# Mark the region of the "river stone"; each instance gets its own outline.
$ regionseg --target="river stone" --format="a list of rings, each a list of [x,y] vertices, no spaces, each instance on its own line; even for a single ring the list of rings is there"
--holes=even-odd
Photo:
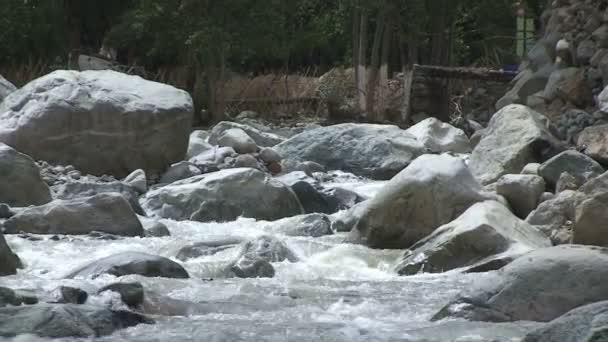
[[[28,156],[15,150],[7,145],[0,143],[0,203],[5,203],[11,206],[20,206],[39,205],[47,203],[52,199],[49,187],[44,182],[41,177],[39,168],[33,160]]]
[[[248,136],[246,132],[238,128],[234,128],[224,131],[217,141],[217,144],[222,147],[232,147],[237,153],[242,154],[253,153],[257,152],[258,148],[255,142],[252,138]]]
[[[35,158],[62,165],[73,165],[79,170],[92,175],[112,174],[117,177],[126,177],[131,171],[141,168],[152,174],[159,173],[172,163],[183,159],[186,151],[193,113],[193,102],[188,93],[168,85],[145,80],[139,77],[108,70],[83,72],[60,70],[34,80],[8,96],[0,105],[0,140]]]
[[[186,160],[194,157],[213,148],[213,146],[206,141],[210,134],[206,131],[200,130],[195,130],[190,134],[189,139],[188,149],[186,155]]]
[[[282,161],[283,157],[277,152],[272,148],[266,147],[267,148],[262,148],[260,152],[259,153],[259,158],[264,162],[268,164],[273,163],[279,163]]]
[[[601,165],[589,157],[583,154],[573,150],[567,150],[557,155],[543,163],[539,169],[539,175],[543,177],[549,186],[555,187],[563,172],[567,172],[574,177],[580,186],[589,180],[598,176],[605,172]]]
[[[148,224],[143,224],[143,221],[142,223],[144,226],[144,235],[147,237],[164,237],[171,236],[171,234],[168,228],[164,223],[156,221],[153,222]]]
[[[432,153],[442,153],[446,152],[459,153],[471,153],[471,145],[467,136],[464,131],[451,125],[441,121],[436,118],[431,117],[420,122],[406,130],[406,132],[414,136]]]
[[[66,276],[66,278],[75,278],[80,277],[95,278],[103,274],[109,274],[117,277],[134,274],[149,277],[180,278],[190,278],[187,272],[182,266],[171,260],[163,257],[137,252],[125,252],[106,257],[92,262],[76,269]]]
[[[325,214],[314,213],[312,214],[302,215],[283,219],[271,223],[269,227],[273,232],[283,234],[288,236],[319,237],[333,234],[331,227],[331,219]]]
[[[558,194],[553,198],[543,202],[525,219],[530,224],[550,238],[554,244],[570,243],[572,234],[573,224],[575,220],[577,204],[586,196],[580,192],[567,190]]]
[[[102,288],[98,292],[98,294],[108,291],[114,292],[119,294],[123,303],[130,307],[138,307],[143,304],[144,300],[144,286],[140,283],[137,282],[133,283],[116,283],[108,285]]]
[[[219,171],[194,177],[173,183],[148,192],[142,200],[142,204],[147,212],[159,217],[177,220],[187,220],[193,217],[201,221],[231,221],[240,216],[249,217],[264,220],[275,220],[286,217],[302,214],[303,210],[296,196],[288,186],[255,169],[238,168]]]
[[[209,150],[203,152],[194,157],[190,158],[188,161],[200,167],[205,166],[212,164],[218,165],[224,162],[225,159],[237,155],[236,151],[231,147],[223,147],[213,146],[213,148]]]
[[[594,245],[608,247],[608,192],[604,192],[584,199],[580,201],[576,208],[575,213],[576,214],[573,229],[573,243],[587,245]]]
[[[33,305],[38,303],[38,299],[34,296],[29,295],[31,294],[20,292],[22,291],[16,291],[9,288],[4,287],[0,287],[0,308],[7,306]]]
[[[215,240],[195,243],[191,245],[181,248],[177,254],[176,258],[182,261],[185,261],[203,256],[210,256],[218,253],[225,250],[237,247],[242,243],[242,239],[230,238],[225,239]]]
[[[525,166],[524,167],[520,173],[520,174],[525,175],[534,175],[538,176],[539,174],[540,163],[530,163]]]
[[[147,179],[145,171],[140,169],[134,171],[125,178],[123,182],[137,191],[140,195],[146,193],[148,189],[147,184]]]
[[[98,182],[76,181],[71,181],[66,183],[54,186],[53,189],[56,199],[67,200],[90,197],[100,194],[107,193],[117,193],[123,196],[129,203],[134,212],[140,215],[145,215],[145,214],[139,202],[139,192],[133,187],[123,182],[118,181],[110,182]]]
[[[578,136],[576,141],[579,149],[592,158],[597,161],[604,164],[608,164],[608,124],[586,127]]]
[[[519,217],[525,219],[538,205],[541,197],[545,190],[545,183],[542,177],[533,175],[505,175],[500,178],[496,184],[496,192],[505,198],[513,209],[514,213]]]
[[[481,265],[497,264],[501,266],[532,250],[551,246],[549,239],[543,234],[530,225],[516,217],[503,205],[495,201],[485,201],[472,206],[455,220],[439,228],[427,237],[421,240],[410,248],[411,252],[407,252],[397,269],[399,275],[411,275],[421,272],[436,273],[445,272],[453,269],[465,267],[477,268]]]
[[[284,158],[287,163],[293,163],[311,161],[318,163],[330,170],[340,170],[375,179],[390,179],[404,168],[415,158],[424,153],[425,147],[412,135],[396,126],[384,125],[347,123],[308,130],[274,147]]]
[[[598,247],[575,245],[565,245],[536,250],[514,261],[496,273],[483,279],[468,293],[463,294],[434,315],[434,320],[450,317],[457,317],[475,321],[503,322],[518,321],[550,321],[579,306],[608,299],[608,287],[604,286],[608,278],[608,249]]]
[[[61,304],[39,304],[31,306],[25,306],[0,308],[0,337],[13,337],[25,334],[32,334],[40,337],[51,338],[78,338],[95,337],[109,335],[118,330],[141,324],[154,324],[152,320],[134,312],[124,311],[115,311],[108,308],[102,308],[85,305]]]
[[[293,253],[284,243],[276,238],[269,236],[262,236],[247,242],[242,247],[240,255],[234,263],[230,266],[230,270],[239,278],[268,278],[274,276],[274,269],[270,263],[275,262],[281,262],[286,260],[290,262],[297,262],[298,258]]]
[[[12,83],[7,80],[1,75],[0,76],[0,103],[10,94],[16,91],[17,89]]]
[[[602,342],[608,340],[608,300],[596,303],[590,304],[574,309],[545,325],[538,328],[526,335],[522,342],[553,342],[557,341],[564,342]]]
[[[482,187],[474,178],[462,159],[446,155],[424,155],[418,158],[383,187],[373,199],[366,201],[365,209],[353,232],[351,239],[357,240],[373,248],[386,248],[399,249],[408,248],[421,239],[432,233],[438,227],[455,219],[475,203],[493,198],[489,193],[485,193]]]
[[[18,268],[22,268],[22,264],[19,258],[16,254],[12,252],[5,239],[0,228],[0,260],[3,262],[0,262],[0,276],[3,276],[16,274]]]
[[[54,300],[53,299],[53,303],[62,304],[83,304],[87,301],[88,293],[80,289],[72,287],[66,286],[61,286],[51,291],[51,296]]]
[[[332,214],[338,210],[332,206],[329,200],[318,190],[308,182],[304,181],[300,181],[291,185],[291,188],[297,197],[303,208],[305,214],[320,213]]]
[[[281,143],[281,142],[285,141],[285,138],[271,133],[262,131],[252,126],[234,122],[222,121],[213,127],[209,137],[209,143],[214,144],[218,144],[219,139],[225,131],[232,129],[239,129],[245,132],[250,137],[253,139],[256,145],[264,147],[271,147]]]
[[[196,165],[190,162],[186,161],[182,161],[172,165],[161,177],[160,182],[162,184],[169,184],[181,180],[200,175],[201,171]]]
[[[6,233],[15,234],[22,232],[37,234],[56,234],[79,235],[87,234],[94,231],[124,236],[143,236],[143,228],[129,204],[122,195],[115,193],[103,193],[94,196],[69,200],[55,200],[42,206],[26,208],[19,212],[4,223]]]
[[[547,118],[527,107],[519,105],[508,105],[495,114],[490,121],[485,135],[473,151],[469,165],[476,178],[484,185],[497,181],[500,177],[506,174],[517,174],[529,163],[545,161],[563,149],[561,142],[553,136],[548,127],[549,123]]]
[[[347,210],[337,214],[332,223],[332,230],[338,232],[349,232],[353,230],[357,223],[363,215],[365,211],[365,208],[367,205],[366,201],[357,204],[351,208]]]

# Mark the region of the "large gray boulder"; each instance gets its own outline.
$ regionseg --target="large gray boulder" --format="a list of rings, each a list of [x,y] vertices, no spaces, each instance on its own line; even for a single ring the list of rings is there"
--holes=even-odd
[[[502,322],[526,320],[548,322],[579,306],[608,299],[608,288],[604,285],[608,279],[608,249],[603,248],[577,245],[564,245],[539,250],[531,252],[509,264],[492,276],[488,275],[473,288],[443,308],[434,318],[458,317],[476,321],[485,321]]]
[[[267,220],[275,220],[286,217],[302,214],[303,210],[296,196],[288,186],[255,169],[239,168],[219,171],[182,180],[148,192],[142,200],[142,205],[147,212],[158,217],[180,220],[217,221],[231,221],[241,216]]]
[[[117,177],[125,177],[132,171],[140,168],[152,173],[158,173],[172,163],[183,159],[186,152],[193,113],[192,100],[188,93],[170,86],[145,80],[139,77],[107,70],[103,71],[56,71],[33,81],[8,96],[0,105],[0,141],[5,143],[34,158],[65,165],[73,165],[79,170],[93,175],[111,174]]]
[[[247,135],[253,139],[256,145],[264,147],[271,147],[281,143],[281,142],[285,141],[285,138],[272,133],[262,131],[252,126],[244,124],[226,121],[222,121],[213,127],[209,137],[209,143],[217,145],[220,137],[222,136],[225,131],[232,129],[242,129]]]
[[[543,162],[558,153],[563,149],[562,145],[549,129],[549,123],[547,118],[527,107],[519,105],[509,105],[502,109],[493,116],[483,137],[472,153],[469,165],[473,173],[482,184],[489,184],[496,181],[505,174],[518,174],[528,163],[537,162]]]
[[[568,190],[559,193],[553,198],[542,203],[532,212],[527,216],[526,221],[551,239],[554,244],[559,244],[570,243],[572,240],[572,234],[573,224],[575,220],[576,212],[576,208],[578,204],[586,195],[576,191]]]
[[[365,202],[365,208],[361,217],[352,232],[351,239],[359,241],[373,248],[393,248],[397,249],[408,248],[421,239],[432,233],[435,229],[455,219],[475,203],[493,198],[491,194],[486,193],[470,172],[462,159],[446,155],[425,155],[418,158],[383,187],[374,198]]]
[[[472,148],[469,140],[464,131],[449,124],[445,123],[440,120],[431,117],[420,122],[405,131],[417,138],[430,152],[437,153],[451,152],[454,153],[470,153]]]
[[[103,274],[109,274],[117,277],[134,274],[149,277],[182,278],[189,278],[187,271],[179,264],[169,259],[163,257],[137,252],[124,252],[100,259],[83,266],[76,269],[66,276],[66,278],[75,278],[80,277],[95,278]]]
[[[0,76],[0,104],[3,100],[3,99],[7,97],[8,95],[17,90],[17,89],[12,83],[7,80],[1,75]]]
[[[525,219],[538,205],[542,195],[545,191],[545,182],[542,177],[534,175],[505,175],[500,178],[496,184],[496,192],[505,198],[511,206],[515,214],[519,217]]]
[[[70,200],[56,200],[41,206],[27,208],[19,212],[4,223],[5,233],[12,234],[23,232],[37,234],[59,234],[82,235],[95,231],[124,236],[143,236],[143,228],[132,208],[122,195],[115,193],[103,193],[91,197],[77,198]]]
[[[602,166],[591,158],[583,154],[573,150],[569,150],[562,152],[543,163],[539,169],[539,175],[543,177],[550,186],[555,186],[558,182],[562,173],[566,172],[573,176],[579,186],[590,180],[602,174],[604,170]]]
[[[22,266],[21,262],[18,256],[14,253],[12,251],[8,245],[1,231],[0,232],[0,276],[12,275],[16,273],[18,268],[21,268]]]
[[[80,198],[91,197],[99,194],[108,193],[117,193],[123,196],[128,201],[134,212],[141,215],[145,215],[145,214],[139,203],[139,193],[136,188],[120,181],[104,182],[94,182],[83,180],[79,181],[74,181],[54,186],[53,185],[54,194],[56,199],[69,200]]]
[[[436,273],[448,271],[453,269],[467,267],[471,269],[482,268],[487,271],[484,267],[499,268],[524,254],[533,250],[551,246],[549,239],[543,234],[530,225],[513,215],[506,207],[495,201],[485,201],[472,206],[455,220],[435,230],[432,234],[416,243],[404,257],[397,269],[398,273],[402,275],[409,275],[421,272]]]
[[[0,143],[0,202],[8,204],[12,206],[20,206],[39,205],[47,203],[52,199],[49,187],[44,182],[41,177],[39,168],[33,160],[28,156],[15,150],[4,144]]]
[[[425,152],[425,146],[410,134],[396,126],[367,124],[358,124],[348,123],[307,130],[276,146],[276,151],[284,157],[284,163],[290,163],[295,164],[299,162],[312,161],[320,164],[331,170],[341,170],[351,172],[358,175],[378,179],[390,179],[404,168],[414,159]]]
[[[564,342],[602,342],[608,340],[608,301],[599,302],[587,305],[574,309],[543,326],[538,328],[526,335],[522,342],[553,342],[557,341]]]
[[[83,338],[109,335],[118,330],[141,324],[153,324],[154,321],[140,314],[128,311],[115,311],[108,308],[102,308],[86,305],[62,304],[36,304],[38,305],[0,308],[0,337],[10,338],[20,335],[31,334],[46,338]]]

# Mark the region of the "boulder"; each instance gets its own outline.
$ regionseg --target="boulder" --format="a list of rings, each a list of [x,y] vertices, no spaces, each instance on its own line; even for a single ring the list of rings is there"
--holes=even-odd
[[[586,196],[582,193],[568,190],[558,194],[553,198],[543,202],[525,219],[530,224],[550,238],[554,244],[570,243],[572,234],[573,224],[575,220],[576,210],[579,201]]]
[[[38,299],[34,296],[32,296],[28,293],[25,293],[20,291],[16,291],[9,288],[4,287],[0,287],[0,308],[7,306],[33,305],[38,303]]]
[[[502,109],[493,116],[487,128],[487,132],[473,151],[469,165],[474,175],[479,179],[482,184],[489,184],[496,181],[505,174],[517,174],[529,163],[545,161],[559,152],[563,149],[561,142],[550,132],[548,120],[542,115],[525,106],[517,105],[511,105]]]
[[[260,165],[257,160],[253,155],[249,154],[243,154],[245,155],[240,155],[234,159],[234,167],[237,168],[251,168],[260,169]]]
[[[282,241],[270,236],[262,236],[247,242],[242,247],[240,255],[234,263],[230,266],[230,270],[239,278],[266,278],[273,277],[275,273],[274,269],[270,263],[275,262],[281,262],[286,260],[290,262],[297,262],[298,258],[293,253]]]
[[[520,218],[524,219],[538,206],[541,197],[545,190],[545,182],[542,177],[533,175],[505,175],[500,178],[496,184],[496,192],[505,198],[513,209],[514,213]]]
[[[318,190],[311,184],[305,181],[300,181],[291,185],[291,188],[297,197],[303,208],[305,214],[320,213],[331,214],[338,211],[336,207],[332,205],[326,196]]]
[[[23,267],[19,258],[16,254],[12,252],[5,239],[0,229],[0,259],[3,262],[0,262],[0,276],[3,276],[16,274],[18,268]]]
[[[259,158],[264,162],[268,164],[273,163],[279,163],[282,161],[283,157],[277,152],[272,148],[271,148],[265,147],[267,148],[262,148],[260,152],[259,153]]]
[[[196,165],[190,162],[186,161],[182,161],[172,165],[161,177],[160,182],[162,184],[169,184],[181,180],[200,175],[201,171]]]
[[[140,195],[145,193],[148,189],[147,184],[147,179],[145,171],[140,169],[134,171],[125,178],[123,182],[137,191]]]
[[[527,334],[521,342],[552,342],[556,341],[565,342],[599,342],[606,341],[608,336],[608,301],[603,301],[576,308]]]
[[[573,243],[585,245],[594,245],[608,247],[608,192],[604,192],[581,200],[576,207],[574,224],[573,229]]]
[[[58,185],[52,187],[56,198],[62,200],[70,200],[90,197],[101,194],[112,193],[117,193],[121,195],[127,200],[134,212],[140,215],[146,215],[139,203],[139,192],[133,187],[123,182],[118,181],[108,182],[89,182],[85,180],[80,181],[73,181]]]
[[[289,236],[318,237],[334,234],[331,228],[331,220],[327,215],[323,214],[314,213],[312,214],[303,215],[287,218],[273,222],[269,226],[271,231]]]
[[[255,142],[252,138],[248,136],[246,132],[238,128],[234,128],[224,131],[217,141],[217,144],[222,147],[232,147],[237,153],[242,154],[253,153],[257,152],[258,148]]]
[[[368,124],[356,124],[348,123],[307,130],[276,146],[276,151],[283,156],[287,163],[294,163],[308,161],[313,161],[331,170],[340,170],[375,179],[390,179],[404,168],[414,159],[425,152],[425,147],[415,137],[396,126]]]
[[[224,170],[199,176],[176,182],[148,192],[142,200],[142,204],[148,213],[160,217],[178,220],[185,220],[193,218],[203,221],[231,221],[240,216],[266,220],[274,220],[303,213],[303,209],[293,191],[286,185],[255,169],[240,168]]]
[[[71,164],[81,171],[94,175],[109,174],[119,177],[124,177],[134,170],[141,168],[152,174],[162,171],[170,164],[183,159],[186,151],[193,113],[192,99],[188,93],[170,86],[145,80],[141,78],[112,71],[70,71],[60,70],[34,80],[8,96],[0,105],[0,141],[5,143],[34,158],[64,165]]]
[[[17,89],[12,83],[7,80],[1,75],[0,76],[0,103],[10,94],[16,91]]]
[[[144,289],[142,284],[137,282],[133,283],[116,283],[108,285],[102,288],[98,292],[98,294],[108,291],[114,292],[119,294],[123,303],[130,307],[136,308],[143,304],[144,300]]]
[[[409,275],[421,272],[438,273],[465,267],[474,269],[489,265],[495,265],[499,268],[526,253],[539,248],[550,247],[551,243],[546,236],[527,223],[514,216],[506,207],[495,201],[485,201],[472,206],[455,220],[435,230],[432,234],[413,245],[410,251],[406,253],[397,270],[400,275]]]
[[[471,153],[471,145],[467,136],[464,131],[449,124],[443,122],[435,118],[431,117],[422,121],[407,129],[406,132],[412,135],[426,147],[431,153],[442,153],[446,152],[459,153]]]
[[[156,221],[150,224],[144,225],[144,233],[145,237],[162,237],[171,236],[171,234],[167,226],[163,223]]]
[[[520,173],[520,174],[525,175],[538,175],[539,173],[540,163],[530,163],[525,166],[524,167]]]
[[[20,206],[39,205],[47,203],[51,200],[51,195],[49,187],[45,184],[41,177],[39,168],[33,160],[28,156],[19,152],[4,144],[0,143],[0,203],[5,203],[11,206]]]
[[[95,231],[124,236],[143,236],[143,228],[128,202],[118,193],[102,193],[94,196],[69,200],[56,200],[41,206],[27,208],[19,212],[4,223],[6,233],[15,234],[22,232],[37,234],[58,234],[77,235],[86,234]]]
[[[286,139],[282,137],[268,132],[267,133],[249,125],[233,122],[223,121],[214,126],[209,137],[209,143],[214,144],[218,144],[219,139],[225,131],[232,129],[239,129],[245,132],[250,137],[253,139],[256,145],[264,147],[271,147],[281,143]]]
[[[209,137],[209,133],[207,131],[199,130],[195,130],[190,134],[188,147],[186,155],[186,160],[194,157],[213,148],[213,146],[207,142],[207,138]]]
[[[349,232],[353,230],[357,223],[363,215],[365,211],[365,207],[367,206],[367,202],[360,202],[351,208],[338,214],[334,219],[332,223],[332,230],[338,232]]]
[[[96,337],[109,335],[118,330],[141,324],[154,324],[152,320],[142,315],[128,311],[115,311],[108,308],[102,308],[85,305],[61,304],[38,304],[31,306],[25,306],[0,308],[0,336],[8,338],[26,334],[47,338],[77,338]]]
[[[601,175],[604,171],[601,165],[589,157],[588,157],[583,154],[573,150],[567,150],[555,156],[543,163],[539,169],[539,175],[543,177],[549,186],[554,187],[557,183],[563,172],[567,172],[575,178],[579,186],[591,179]]]
[[[204,256],[208,256],[213,255],[225,250],[238,247],[243,241],[240,239],[230,238],[225,239],[215,240],[195,243],[191,245],[181,248],[178,253],[176,258],[182,261],[186,261],[192,259]]]
[[[137,252],[125,252],[106,257],[95,261],[76,269],[66,276],[66,278],[75,278],[80,277],[95,278],[103,274],[109,274],[117,277],[134,274],[149,277],[180,278],[190,278],[187,272],[182,266],[171,260],[163,257]]]
[[[544,89],[548,81],[551,70],[534,71],[527,69],[519,74],[514,80],[513,86],[506,95],[497,101],[496,106],[498,110],[513,104],[525,104],[528,97]]]
[[[201,153],[194,157],[189,160],[192,163],[196,165],[200,168],[202,167],[206,167],[210,165],[216,165],[223,163],[227,157],[231,157],[236,155],[236,151],[231,147],[219,147],[215,146],[211,149]]]
[[[567,172],[562,172],[555,186],[555,193],[559,193],[568,190],[578,190],[578,188],[582,185],[576,177]]]
[[[593,126],[585,128],[578,136],[576,142],[579,149],[592,158],[597,161],[604,164],[608,164],[608,123],[603,125]]]
[[[88,297],[88,293],[78,288],[71,287],[67,286],[60,286],[52,291],[50,295],[53,299],[53,303],[62,304],[83,304],[87,301]]]
[[[565,245],[536,250],[514,261],[493,275],[489,276],[478,282],[477,286],[453,301],[435,315],[434,320],[450,317],[458,317],[476,321],[504,322],[517,321],[537,321],[546,322],[554,319],[579,306],[608,299],[608,287],[604,286],[608,278],[608,249],[597,247],[574,245]]]
[[[446,155],[425,155],[418,158],[383,187],[374,198],[366,201],[365,209],[353,232],[351,239],[364,243],[373,248],[390,248],[399,249],[408,248],[418,241],[433,232],[438,227],[455,219],[475,203],[493,198],[491,194],[485,193],[482,187],[474,178],[462,159]]]

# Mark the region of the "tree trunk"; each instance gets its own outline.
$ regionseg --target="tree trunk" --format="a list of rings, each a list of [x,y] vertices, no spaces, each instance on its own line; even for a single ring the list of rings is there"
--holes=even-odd
[[[359,3],[357,2],[353,10],[352,25],[352,57],[353,67],[355,74],[355,87],[358,87],[360,77],[359,72],[359,50],[361,23],[361,15],[359,7]]]
[[[375,102],[376,92],[380,62],[380,55],[381,51],[383,34],[385,25],[385,11],[381,10],[377,17],[375,32],[374,37],[371,54],[371,59],[370,63],[368,80],[366,90],[366,110],[368,117],[371,121],[377,121],[375,109]]]
[[[382,48],[380,66],[379,74],[378,101],[377,111],[379,120],[382,121],[385,119],[385,113],[387,112],[389,105],[389,65],[390,49],[392,41],[393,24],[393,17],[390,16],[386,25],[382,41]]]
[[[64,3],[67,20],[69,40],[68,69],[79,69],[78,60],[80,53],[81,29],[81,1],[77,0],[65,0]]]
[[[358,64],[357,68],[358,78],[357,89],[356,89],[359,100],[359,111],[365,111],[366,107],[365,87],[367,83],[367,66],[366,68],[367,60],[366,56],[367,50],[368,22],[368,15],[363,11],[360,16],[360,26],[358,50],[359,57],[358,58]]]

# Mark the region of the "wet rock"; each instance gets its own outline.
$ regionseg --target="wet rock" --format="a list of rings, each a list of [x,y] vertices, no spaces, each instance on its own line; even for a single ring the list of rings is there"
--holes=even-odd
[[[545,190],[545,183],[542,177],[531,175],[505,175],[500,178],[496,185],[496,192],[507,200],[513,209],[514,213],[519,217],[525,219],[538,205],[541,197]]]
[[[4,287],[0,287],[0,308],[7,306],[33,305],[38,303],[38,299],[34,296],[28,293],[25,293],[20,291],[16,291],[9,288]]]
[[[188,93],[170,86],[145,80],[141,78],[108,70],[83,72],[58,70],[33,81],[11,94],[0,105],[0,140],[35,158],[55,163],[74,165],[78,170],[95,175],[110,174],[119,177],[126,177],[131,171],[141,168],[152,174],[159,172],[172,163],[182,159],[186,151],[193,113],[192,99]]]
[[[238,128],[228,129],[229,130],[224,131],[217,141],[217,145],[224,147],[232,147],[237,153],[242,154],[253,153],[257,152],[258,148],[255,142],[252,138],[248,136],[246,132]]]
[[[281,262],[286,260],[290,262],[295,262],[299,260],[288,247],[281,241],[273,237],[267,236],[263,236],[245,243],[242,248],[240,255],[230,269],[238,278],[266,278],[274,276],[274,269],[270,263],[275,262]]]
[[[366,201],[365,209],[351,236],[351,240],[359,241],[373,248],[388,248],[399,249],[408,248],[418,241],[431,233],[438,227],[455,219],[475,203],[494,198],[491,194],[486,193],[470,172],[462,159],[445,155],[425,155],[418,158],[404,170],[387,183],[374,198]]]
[[[127,306],[136,308],[143,304],[144,300],[144,286],[140,283],[136,282],[134,283],[117,283],[111,284],[102,288],[98,292],[98,294],[108,291],[116,292],[120,295],[122,302],[126,304]]]
[[[413,136],[395,126],[364,124],[339,124],[305,131],[274,147],[285,159],[289,163],[312,161],[332,170],[341,170],[376,179],[389,179],[398,173],[414,159],[425,151],[425,147]],[[286,170],[294,170],[287,167]]]
[[[287,218],[271,223],[271,229],[275,232],[290,236],[319,237],[333,234],[331,227],[331,221],[328,216],[323,214],[314,213],[312,214],[304,215]]]
[[[281,143],[286,139],[273,133],[263,131],[250,125],[238,123],[223,121],[214,126],[209,137],[209,143],[214,144],[218,144],[219,139],[225,131],[232,129],[239,129],[243,131],[254,141],[256,145],[266,147],[271,147]]]
[[[608,249],[576,245],[564,245],[533,251],[506,266],[497,273],[478,282],[477,286],[453,301],[435,315],[434,320],[450,317],[457,317],[475,321],[503,322],[518,321],[537,321],[546,322],[554,319],[579,306],[608,299],[608,288],[602,285],[608,280]]]
[[[183,267],[175,262],[163,257],[137,252],[126,252],[113,255],[100,259],[78,268],[71,272],[66,278],[73,278],[80,277],[95,278],[103,274],[110,274],[118,277],[128,275],[135,274],[147,277],[182,278],[189,278],[189,275]]]
[[[297,197],[303,208],[305,214],[316,213],[323,213],[330,214],[338,211],[329,201],[324,195],[309,183],[304,181],[300,181],[293,184],[291,188]]]
[[[4,276],[9,275],[16,274],[18,268],[22,268],[22,264],[18,256],[14,253],[12,251],[8,245],[0,229],[0,276]]]
[[[602,174],[605,170],[599,164],[589,157],[576,151],[568,150],[557,155],[543,163],[539,169],[539,175],[543,177],[549,186],[555,186],[563,172],[567,172],[574,177],[580,186],[589,180]]]
[[[332,230],[339,232],[349,232],[353,230],[357,223],[363,215],[367,202],[361,202],[344,212],[339,214],[339,216],[334,219],[332,223]]]
[[[406,253],[397,270],[400,275],[411,275],[421,272],[436,273],[445,272],[453,269],[466,267],[475,268],[482,265],[498,264],[502,266],[524,254],[536,249],[551,246],[549,239],[530,225],[514,216],[506,207],[496,201],[487,201],[475,204],[455,220],[435,230],[432,234],[413,245],[410,252]]]
[[[0,143],[0,175],[0,202],[5,203],[11,206],[20,206],[39,205],[47,203],[51,200],[51,195],[49,187],[45,184],[41,177],[39,168],[33,160],[28,156],[15,150],[7,145]],[[2,117],[2,113],[0,109],[0,117]]]
[[[84,181],[71,181],[53,187],[56,199],[65,200],[69,200],[86,198],[101,194],[112,193],[117,193],[123,196],[129,203],[134,212],[141,215],[146,215],[139,203],[139,192],[133,187],[125,183],[119,181],[105,182],[91,182],[83,180]]]
[[[7,220],[4,224],[7,233],[12,234],[23,232],[37,234],[61,234],[74,235],[87,234],[96,231],[123,236],[143,236],[143,228],[128,202],[120,194],[112,193],[104,193],[90,197],[67,200],[55,200],[48,204],[36,207],[26,208]]]
[[[575,221],[576,212],[576,208],[580,200],[584,198],[583,194],[579,192],[567,190],[558,194],[552,199],[543,202],[526,218],[526,222],[534,226],[539,230],[552,239],[554,244],[560,244],[564,242],[563,237],[572,235],[573,222]],[[558,237],[562,238],[556,239]]]
[[[101,308],[85,305],[61,304],[39,304],[31,306],[25,306],[0,308],[0,337],[14,337],[19,335],[28,334],[49,338],[94,337],[109,335],[118,330],[141,324],[153,324],[154,321],[142,315],[127,311],[114,311],[107,308]]]
[[[435,118],[428,118],[407,129],[406,132],[414,136],[418,141],[422,142],[427,149],[433,153],[442,153],[446,152],[461,153],[471,153],[471,146],[468,138],[464,131],[441,121]]]
[[[239,239],[230,238],[226,239],[200,242],[181,248],[178,253],[176,258],[183,261],[204,256],[210,256],[218,253],[225,250],[237,247],[243,241]]]
[[[149,237],[162,237],[171,236],[171,234],[169,230],[166,225],[160,222],[156,221],[148,225],[144,226],[144,236]]]
[[[483,184],[493,183],[505,174],[518,174],[526,164],[536,162],[543,162],[563,150],[562,144],[553,136],[548,127],[549,123],[547,118],[527,107],[519,105],[510,105],[497,112],[492,118],[488,126],[486,134],[473,151],[469,165],[474,175]]]
[[[164,218],[179,220],[196,219],[202,221],[230,221],[240,216],[266,220],[274,220],[295,215],[302,214],[303,210],[296,196],[288,186],[255,169],[238,168],[225,170],[194,177],[173,183],[148,192],[142,200],[142,204],[148,213]]]
[[[197,176],[201,174],[201,170],[193,163],[185,161],[181,161],[172,165],[165,173],[161,176],[160,183],[165,184],[169,184],[181,180]]]
[[[139,169],[134,171],[125,178],[123,182],[137,191],[140,195],[146,193],[148,188],[147,185],[147,180],[145,170]]]
[[[65,286],[60,286],[51,292],[51,297],[53,297],[53,303],[64,304],[84,304],[87,300],[88,296],[87,292],[77,288]]]

